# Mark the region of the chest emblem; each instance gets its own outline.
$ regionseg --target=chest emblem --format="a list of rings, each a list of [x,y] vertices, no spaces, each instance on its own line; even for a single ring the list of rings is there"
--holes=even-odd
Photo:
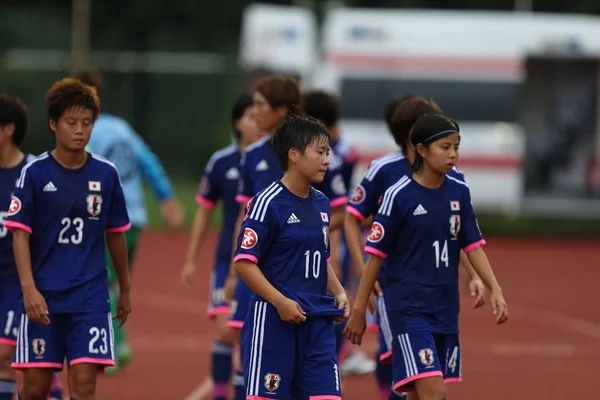
[[[454,237],[457,237],[461,227],[461,222],[460,215],[451,215],[450,220],[449,218],[450,232]]]
[[[100,213],[102,208],[102,204],[103,200],[101,195],[95,194],[90,194],[86,197],[87,209],[88,213],[93,217],[97,217]]]
[[[323,226],[322,228],[322,232],[323,232],[325,248],[328,249],[329,249],[329,241],[330,243],[329,234],[329,227],[327,226]]]

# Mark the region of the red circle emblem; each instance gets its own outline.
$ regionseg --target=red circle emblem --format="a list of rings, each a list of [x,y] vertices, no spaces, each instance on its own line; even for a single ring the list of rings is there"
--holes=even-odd
[[[368,241],[375,243],[381,241],[384,235],[384,227],[378,222],[374,222],[372,226],[368,237]]]

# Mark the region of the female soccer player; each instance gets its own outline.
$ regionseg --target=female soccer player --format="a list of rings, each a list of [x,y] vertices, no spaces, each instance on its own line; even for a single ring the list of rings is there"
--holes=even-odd
[[[22,169],[27,163],[36,157],[23,153],[20,148],[28,129],[28,113],[26,105],[19,99],[9,95],[0,95],[0,211],[0,241],[0,400],[12,400],[15,389],[15,372],[10,366],[13,359],[17,341],[20,304],[20,287],[18,275],[14,259],[12,234],[4,225],[4,220],[7,214],[12,192]],[[57,373],[53,377],[50,395],[50,399],[63,399],[64,393]]]
[[[53,84],[46,96],[49,129],[56,139],[56,148],[28,163],[22,170],[14,191],[5,224],[14,233],[13,248],[22,291],[25,311],[21,316],[17,346],[13,368],[23,371],[24,381],[20,393],[21,400],[44,400],[48,396],[53,371],[61,370],[66,356],[69,368],[69,390],[71,398],[79,400],[95,399],[96,374],[106,366],[114,365],[113,338],[104,247],[106,238],[119,280],[120,290],[116,317],[124,324],[131,309],[126,243],[123,232],[130,226],[118,173],[114,165],[85,151],[100,104],[94,89],[68,77]]]
[[[225,303],[223,289],[231,263],[233,234],[240,205],[236,200],[239,178],[239,166],[241,154],[247,146],[260,138],[264,134],[257,127],[253,114],[253,97],[249,94],[243,94],[235,102],[232,111],[231,119],[237,143],[231,145],[214,153],[209,160],[201,180],[196,198],[199,205],[195,215],[190,237],[186,261],[181,273],[182,284],[190,288],[196,270],[198,250],[202,244],[216,205],[219,201],[223,201],[223,218],[216,256],[216,264],[212,273],[210,306],[208,312],[210,317],[216,321],[214,341],[212,347],[213,400],[226,400],[229,396],[228,384],[231,376],[233,339],[231,330],[227,326],[230,310],[229,306]]]
[[[370,256],[360,284],[358,294],[344,334],[354,343],[359,345],[365,329],[365,309],[382,264],[387,259],[385,272],[387,283],[385,303],[393,342],[392,355],[394,390],[404,392],[415,390],[418,400],[446,399],[445,383],[461,381],[461,357],[458,330],[459,299],[458,270],[461,248],[465,252],[476,271],[491,292],[491,304],[499,325],[508,319],[507,307],[501,290],[482,247],[485,243],[480,232],[474,212],[468,186],[463,182],[448,175],[457,162],[460,139],[457,123],[440,114],[429,114],[420,118],[412,129],[411,140],[417,151],[412,166],[413,173],[405,176],[386,190],[381,206],[374,219],[365,250]]]
[[[321,183],[327,169],[330,137],[324,125],[314,119],[291,114],[279,127],[273,139],[277,157],[285,172],[281,180],[275,181],[254,198],[246,214],[234,259],[234,269],[254,292],[242,331],[242,355],[247,399],[277,398],[341,400],[341,386],[335,346],[334,320],[344,319],[347,314],[347,300],[346,295],[329,262],[330,254],[329,228],[330,214],[329,199],[322,193],[311,187],[311,183]]]
[[[260,80],[253,95],[254,103],[254,112],[259,129],[269,134],[249,146],[243,154],[240,163],[240,185],[236,199],[241,205],[237,223],[233,238],[237,239],[242,221],[249,201],[255,195],[283,176],[283,171],[272,143],[272,135],[290,110],[297,109],[302,102],[302,96],[297,82],[293,77],[282,75],[272,75]],[[340,169],[341,165],[335,156],[330,155],[330,164],[321,183],[315,184],[317,189],[322,191],[331,201],[331,216],[330,223],[332,230],[342,225],[344,216],[344,211],[347,195]],[[248,309],[248,303],[252,292],[242,280],[238,285],[235,269],[231,267],[225,288],[225,301],[231,303],[231,316],[228,325],[236,330],[235,341],[239,344],[239,332],[244,322]],[[245,399],[245,391],[243,385],[243,376],[240,365],[236,365],[236,374],[234,381],[236,400]],[[232,245],[234,252],[237,242]]]

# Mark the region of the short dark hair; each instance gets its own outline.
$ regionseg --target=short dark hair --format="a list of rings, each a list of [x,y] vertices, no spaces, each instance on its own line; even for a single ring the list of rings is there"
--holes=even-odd
[[[432,100],[428,100],[421,97],[412,96],[399,103],[390,121],[390,129],[396,143],[405,154],[410,144],[410,132],[412,127],[421,116],[431,113],[444,114],[443,110]]]
[[[12,142],[15,146],[20,146],[24,139],[28,130],[29,121],[28,114],[28,110],[24,102],[17,97],[7,94],[0,94],[0,127],[10,124],[14,124],[14,131],[11,138]]]
[[[272,108],[285,107],[289,110],[294,106],[301,108],[302,106],[302,95],[297,81],[294,77],[286,75],[271,75],[261,79],[257,84],[256,89],[267,101]]]
[[[251,94],[247,93],[243,93],[236,99],[232,108],[231,113],[231,122],[235,138],[239,140],[241,136],[241,132],[237,129],[236,125],[243,116],[247,109],[253,105],[253,99]]]
[[[272,142],[276,152],[278,160],[283,170],[287,171],[289,163],[289,153],[290,149],[295,148],[303,154],[307,147],[316,140],[323,140],[330,144],[331,138],[327,129],[323,123],[311,117],[301,115],[296,112],[289,112],[284,119],[279,125],[273,137]]]
[[[391,133],[391,121],[394,113],[397,108],[401,103],[410,98],[415,97],[411,94],[409,94],[402,97],[392,99],[387,105],[385,109],[384,118],[388,129]]]
[[[75,74],[73,78],[77,79],[83,83],[96,89],[98,95],[100,98],[104,88],[104,82],[102,77],[99,73],[92,71],[88,70],[84,70]]]
[[[427,147],[433,142],[451,134],[460,132],[457,122],[444,115],[437,113],[430,113],[420,117],[413,126],[410,135],[410,139],[413,145],[415,146],[420,143]],[[423,159],[417,152],[412,166],[413,172],[417,172],[423,167]]]
[[[304,93],[304,109],[307,115],[321,121],[326,127],[332,127],[337,124],[340,116],[340,111],[339,102],[336,96],[330,93],[320,90],[314,90]]]
[[[95,89],[74,78],[65,78],[55,82],[46,94],[46,100],[45,98],[48,119],[57,122],[69,108],[78,107],[91,110],[93,115],[93,120],[96,120],[100,111],[100,100]]]

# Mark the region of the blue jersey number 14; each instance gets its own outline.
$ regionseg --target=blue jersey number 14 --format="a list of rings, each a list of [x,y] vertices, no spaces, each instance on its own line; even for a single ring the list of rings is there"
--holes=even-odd
[[[445,267],[449,267],[449,260],[448,255],[447,240],[444,240],[442,245],[441,252],[440,251],[440,242],[436,240],[436,241],[433,242],[432,247],[434,247],[436,264],[436,268],[440,268],[440,262],[445,264]]]

